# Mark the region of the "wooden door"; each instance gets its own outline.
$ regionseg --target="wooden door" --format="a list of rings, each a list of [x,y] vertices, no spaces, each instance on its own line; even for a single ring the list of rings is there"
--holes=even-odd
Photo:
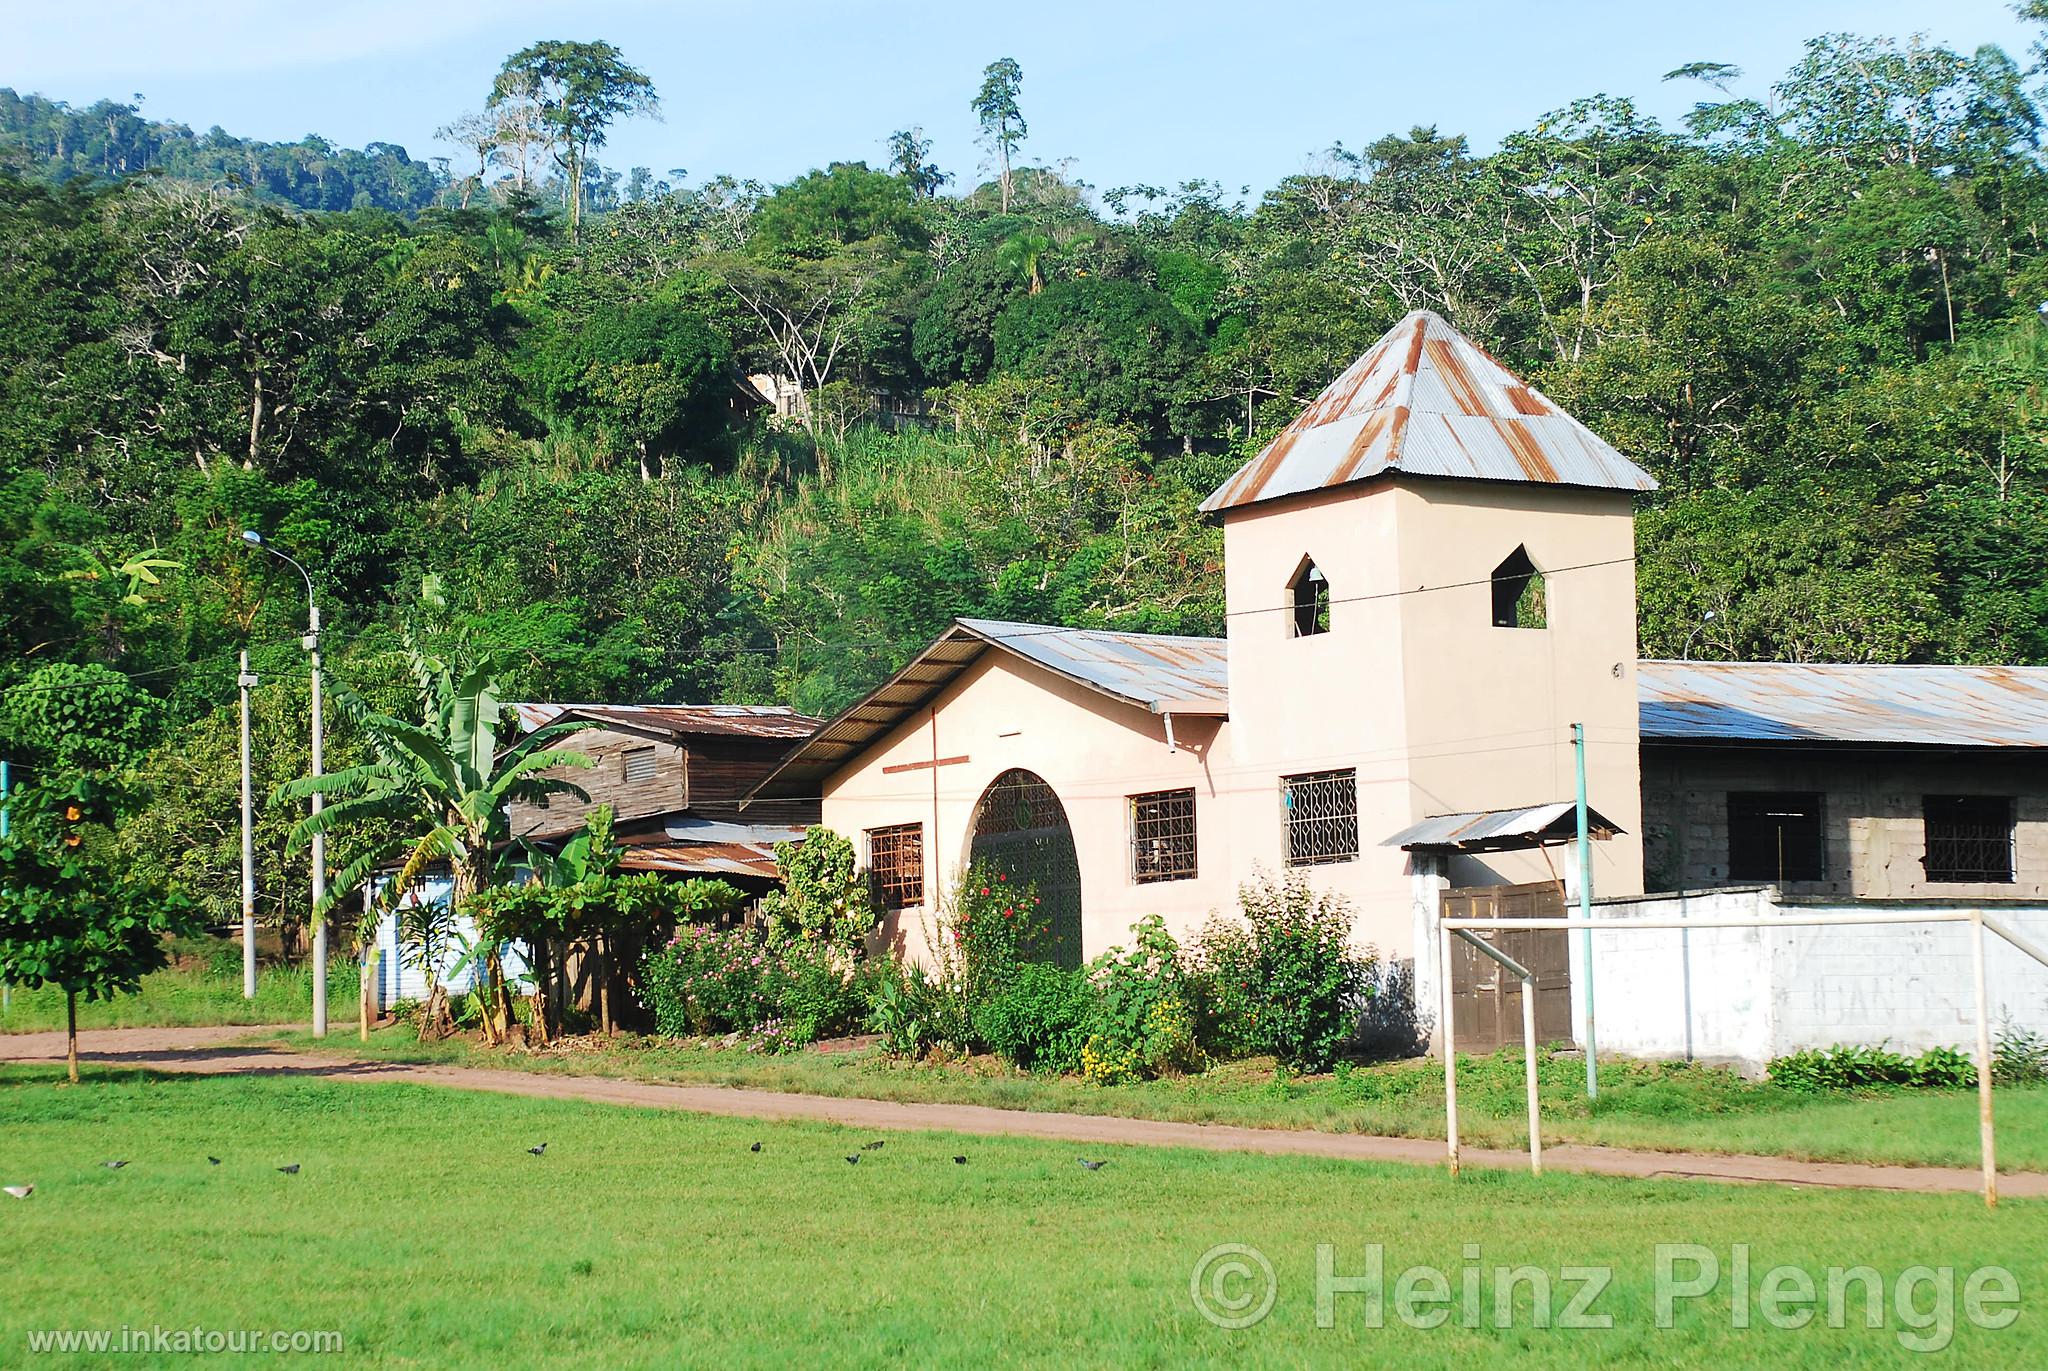
[[[1451,938],[1452,1013],[1456,1044],[1461,1052],[1482,1053],[1522,1041],[1522,987],[1519,978],[1459,937]],[[1473,933],[1536,975],[1536,1031],[1539,1044],[1572,1040],[1568,937],[1566,930],[1478,930]],[[1544,882],[1524,885],[1455,889],[1442,895],[1442,914],[1448,918],[1503,919],[1561,918],[1566,912],[1562,883]]]

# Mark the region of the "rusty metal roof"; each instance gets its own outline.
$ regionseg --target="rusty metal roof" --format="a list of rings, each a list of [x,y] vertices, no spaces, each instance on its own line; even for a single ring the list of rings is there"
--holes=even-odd
[[[1575,803],[1567,801],[1526,808],[1443,815],[1427,818],[1383,841],[1382,846],[1395,846],[1412,851],[1473,852],[1519,850],[1573,841],[1576,836]],[[1606,838],[1623,830],[1589,806],[1588,813],[1589,834],[1596,838]]]
[[[786,825],[752,824],[683,812],[671,816],[661,828],[618,834],[619,866],[624,871],[653,871],[671,874],[757,877],[774,880],[780,876],[774,845],[785,841],[803,841],[805,829]]]
[[[1657,488],[1652,477],[1429,310],[1411,312],[1324,390],[1309,407],[1205,501],[1202,510],[1212,512],[1365,480],[1392,471],[1419,475],[1645,491]]]
[[[997,649],[1116,700],[1156,714],[1185,714],[1221,717],[1229,713],[1225,639],[1125,633],[962,618],[890,680],[826,724],[785,756],[780,765],[749,794],[747,803],[770,797],[815,793],[823,780],[930,701],[985,651]]]
[[[1647,741],[1735,741],[1906,744],[1963,747],[2048,748],[2048,667],[1687,662],[1648,660],[1639,664],[1640,735]]]
[[[782,706],[744,705],[609,705],[570,703],[517,703],[509,707],[518,712],[523,726],[530,730],[566,717],[589,719],[607,727],[677,736],[722,736],[770,739],[804,738],[816,729],[820,721]]]

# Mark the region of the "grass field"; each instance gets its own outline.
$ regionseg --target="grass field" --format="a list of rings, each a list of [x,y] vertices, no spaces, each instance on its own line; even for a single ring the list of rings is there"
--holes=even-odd
[[[1165,1149],[1107,1148],[1108,1167],[1087,1172],[1069,1144],[893,1133],[879,1151],[855,1151],[868,1137],[826,1125],[760,1123],[380,1084],[253,1078],[161,1078],[93,1071],[79,1088],[60,1087],[49,1069],[0,1071],[0,1182],[36,1184],[31,1200],[0,1199],[8,1265],[0,1311],[0,1364],[65,1363],[21,1354],[32,1330],[150,1328],[339,1330],[345,1350],[321,1364],[453,1366],[893,1365],[1470,1364],[1832,1367],[1905,1361],[1900,1335],[1940,1342],[1939,1280],[1908,1286],[1918,1333],[1888,1299],[1911,1266],[1954,1267],[1949,1364],[1983,1367],[2048,1364],[2048,1321],[2027,1310],[2048,1262],[2048,1208],[2017,1201],[1992,1214],[1968,1198],[1469,1173]],[[1849,1327],[1773,1328],[1757,1303],[1765,1271],[1783,1262],[1807,1271],[1824,1291],[1828,1266],[1871,1265],[1887,1293],[1881,1328],[1864,1328],[1860,1286]],[[1198,1313],[1189,1283],[1203,1254],[1226,1242],[1254,1246],[1274,1267],[1274,1305],[1256,1326],[1226,1331]],[[1703,1244],[1727,1271],[1738,1243],[1749,1245],[1750,1328],[1732,1327],[1733,1289],[1677,1304],[1674,1328],[1657,1329],[1653,1282],[1658,1244]],[[1581,1283],[1562,1267],[1612,1268],[1590,1312],[1613,1318],[1612,1329],[1538,1329],[1527,1279],[1501,1328],[1493,1267],[1526,1264],[1557,1282],[1542,1306],[1558,1314]],[[1338,1275],[1367,1270],[1369,1244],[1383,1244],[1384,1328],[1369,1327],[1365,1295],[1336,1296],[1333,1328],[1316,1326],[1316,1245],[1332,1243]],[[1960,1295],[1969,1272],[1992,1263],[2017,1273],[2024,1314],[2002,1331],[1971,1323]],[[1409,1328],[1394,1297],[1400,1272],[1421,1263],[1446,1273],[1453,1312],[1443,1327]],[[1256,1278],[1221,1285],[1222,1303],[1242,1304],[1263,1289]],[[1477,1327],[1464,1327],[1466,1269],[1478,1273]],[[121,1356],[101,1364],[185,1364],[179,1356]]]
[[[144,976],[140,993],[79,1005],[80,1029],[187,1026],[303,1024],[310,1020],[312,978],[306,968],[265,967],[259,977],[257,998],[244,1000],[240,976],[215,976],[204,969],[166,970]],[[34,989],[11,987],[5,1008],[0,1010],[0,1033],[60,1030],[66,1025],[63,992],[47,986]],[[356,965],[344,957],[330,963],[329,1001],[333,1015],[353,1017],[359,985]]]
[[[1279,1077],[1269,1061],[1228,1063],[1188,1078],[1109,1087],[1022,1074],[991,1061],[941,1066],[903,1062],[874,1051],[770,1055],[622,1037],[608,1050],[583,1040],[574,1052],[488,1052],[459,1041],[421,1045],[406,1028],[376,1033],[367,1048],[351,1034],[328,1040],[334,1050],[410,1061],[462,1063],[684,1083],[710,1083],[846,1097],[981,1104],[997,1107],[1397,1136],[1441,1137],[1444,1126],[1441,1066],[1434,1062],[1397,1063],[1332,1077]],[[1743,1152],[1811,1159],[1972,1166],[1978,1161],[1977,1098],[1971,1091],[1899,1090],[1858,1095],[1803,1095],[1704,1068],[1613,1062],[1603,1067],[1603,1092],[1597,1103],[1584,1098],[1582,1058],[1556,1057],[1542,1064],[1545,1139],[1673,1150]],[[1526,1146],[1523,1081],[1519,1054],[1511,1051],[1461,1067],[1461,1134],[1474,1145]],[[2048,1171],[2048,1088],[2002,1088],[1995,1094],[2001,1166]],[[284,1038],[302,1049],[316,1045],[302,1033]]]

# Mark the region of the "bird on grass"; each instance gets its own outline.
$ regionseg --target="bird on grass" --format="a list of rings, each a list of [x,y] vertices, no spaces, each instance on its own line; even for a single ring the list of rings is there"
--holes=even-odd
[[[1107,1164],[1107,1160],[1098,1160],[1078,1159],[1080,1165],[1086,1169],[1091,1171],[1095,1171],[1100,1169]]]
[[[851,1165],[857,1165],[861,1159],[859,1152],[854,1154],[850,1154],[845,1157],[846,1162]]]
[[[207,1159],[210,1165],[214,1166],[218,1166],[222,1164],[221,1159],[209,1155]]]
[[[103,1167],[110,1170],[117,1170],[126,1166],[130,1163],[125,1160],[109,1160],[102,1163]]]
[[[750,1151],[754,1153],[760,1153],[762,1150],[762,1145],[760,1141],[756,1141],[751,1144]]]
[[[289,1175],[294,1175],[298,1174],[301,1168],[301,1164],[297,1163],[287,1164],[276,1168],[279,1172]]]
[[[956,1165],[965,1165],[967,1162],[967,1157],[963,1155],[955,1155],[952,1159]]]
[[[882,1149],[885,1145],[885,1140],[877,1140],[862,1145],[862,1151],[872,1151]]]
[[[32,1183],[28,1185],[13,1185],[1,1187],[7,1195],[22,1200],[29,1198],[34,1193],[35,1187]]]
[[[538,1157],[544,1155],[548,1145],[545,1141],[537,1146],[529,1147],[526,1151],[530,1154]]]

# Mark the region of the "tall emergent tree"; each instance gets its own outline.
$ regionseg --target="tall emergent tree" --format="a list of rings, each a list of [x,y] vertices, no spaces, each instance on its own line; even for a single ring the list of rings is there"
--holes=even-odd
[[[1014,152],[1028,132],[1018,99],[1022,78],[1021,66],[1012,58],[1004,57],[985,67],[983,85],[970,103],[982,127],[980,141],[998,158],[1001,213],[1009,213],[1012,194],[1011,162]]]
[[[409,653],[423,708],[423,721],[414,725],[378,711],[338,682],[332,695],[373,760],[326,775],[299,779],[279,789],[279,798],[296,801],[321,793],[330,805],[294,826],[293,849],[320,833],[351,831],[362,843],[335,880],[330,906],[389,868],[398,868],[373,903],[373,913],[389,910],[419,887],[435,864],[447,862],[453,880],[448,903],[455,908],[493,882],[500,844],[508,837],[507,804],[516,799],[538,802],[558,793],[588,799],[578,786],[540,773],[560,766],[589,766],[590,758],[579,752],[552,749],[547,745],[591,725],[564,721],[539,728],[500,750],[505,714],[498,687],[507,665],[493,654],[451,664],[413,647]],[[483,958],[486,1039],[498,1043],[509,1033],[513,1018],[499,958],[488,951]],[[374,922],[368,921],[358,940],[374,936]]]
[[[565,197],[573,237],[579,238],[586,165],[590,151],[603,145],[610,126],[620,118],[641,114],[658,117],[659,101],[650,78],[626,62],[620,50],[610,43],[548,40],[533,44],[508,58],[495,81],[489,102],[492,108],[508,100],[531,98],[558,142],[557,156],[566,175]]]

